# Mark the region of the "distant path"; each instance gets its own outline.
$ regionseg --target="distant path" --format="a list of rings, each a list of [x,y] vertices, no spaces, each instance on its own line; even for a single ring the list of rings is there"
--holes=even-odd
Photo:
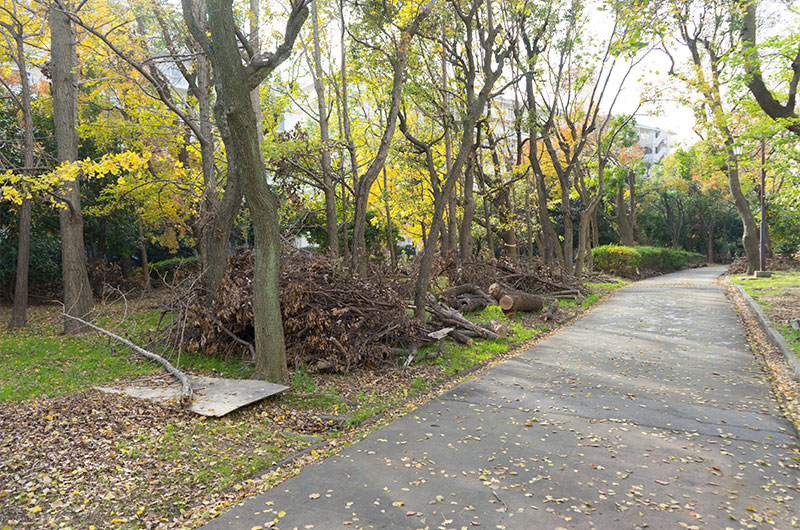
[[[481,528],[630,528],[727,527],[792,528],[792,519],[800,519],[800,476],[797,434],[779,410],[763,374],[746,343],[744,333],[723,287],[715,283],[721,268],[703,268],[642,281],[613,295],[607,302],[570,327],[459,386],[318,465],[309,466],[294,477],[215,520],[209,528],[248,528],[268,522],[280,511],[286,512],[277,525],[281,529],[299,528],[361,528]]]

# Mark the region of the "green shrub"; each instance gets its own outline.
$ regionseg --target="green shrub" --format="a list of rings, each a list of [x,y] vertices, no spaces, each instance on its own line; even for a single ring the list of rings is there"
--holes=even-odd
[[[166,283],[170,283],[174,280],[176,271],[185,271],[190,272],[197,271],[199,267],[199,263],[197,257],[190,257],[186,258],[172,258],[150,264],[150,277],[153,279],[161,279]]]
[[[640,269],[665,273],[677,271],[689,267],[695,267],[706,263],[706,258],[703,254],[650,246],[623,247],[615,245],[606,245],[593,249],[593,256],[595,269],[600,270],[624,277],[636,276]],[[635,258],[630,255],[635,254]]]
[[[594,265],[595,269],[607,272],[622,277],[635,277],[638,273],[638,269],[641,256],[633,247],[629,247],[616,245],[603,245],[592,249]]]

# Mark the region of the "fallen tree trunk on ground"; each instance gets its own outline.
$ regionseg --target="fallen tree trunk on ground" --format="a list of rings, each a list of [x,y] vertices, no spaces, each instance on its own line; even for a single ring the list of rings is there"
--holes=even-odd
[[[541,311],[545,306],[547,299],[541,296],[524,292],[505,289],[498,283],[495,283],[490,286],[489,291],[492,296],[498,301],[498,304],[507,316],[512,316],[518,311]]]
[[[140,347],[128,340],[82,319],[63,313],[64,317],[72,319],[125,345],[137,353],[147,358],[155,361],[159,363],[172,375],[177,379],[181,386],[180,400],[182,404],[186,405],[190,404],[193,398],[193,392],[190,380],[186,374],[176,368],[168,361],[159,355],[148,351]]]
[[[499,304],[504,313],[514,313],[518,311],[541,311],[544,307],[545,303],[545,299],[541,296],[524,293],[515,293],[513,294],[507,294],[501,297]]]

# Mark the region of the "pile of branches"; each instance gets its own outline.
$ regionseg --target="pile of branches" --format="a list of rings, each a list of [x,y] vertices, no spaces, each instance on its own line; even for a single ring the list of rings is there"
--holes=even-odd
[[[580,290],[581,286],[578,278],[563,273],[560,269],[544,265],[536,258],[521,258],[518,263],[506,258],[459,264],[455,261],[447,262],[444,268],[444,272],[448,277],[450,285],[474,284],[487,291],[492,284],[497,283],[510,290],[532,293],[551,293]]]
[[[406,311],[406,303],[401,299],[390,281],[378,276],[368,279],[353,278],[341,266],[340,262],[318,253],[298,251],[284,254],[281,261],[280,298],[288,364],[293,367],[302,364],[330,371],[345,372],[356,366],[376,366],[393,357],[392,348],[417,342],[425,333]],[[182,323],[173,330],[173,335],[181,337],[182,346],[191,351],[202,350],[213,356],[252,355],[254,338],[253,321],[253,253],[246,252],[231,256],[225,276],[210,307],[204,303],[201,290],[195,288],[171,309],[178,312],[177,322]]]
[[[767,258],[767,265],[766,270],[771,271],[788,271],[800,267],[800,262],[791,256],[777,255],[772,258]],[[736,257],[728,268],[728,274],[745,274],[747,271],[747,257]]]

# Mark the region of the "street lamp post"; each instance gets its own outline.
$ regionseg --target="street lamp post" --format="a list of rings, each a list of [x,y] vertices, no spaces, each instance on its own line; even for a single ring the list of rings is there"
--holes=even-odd
[[[765,159],[765,140],[761,139],[761,164],[760,187],[760,271],[767,271],[766,260],[766,250],[767,228],[765,206],[765,182],[766,178]]]

